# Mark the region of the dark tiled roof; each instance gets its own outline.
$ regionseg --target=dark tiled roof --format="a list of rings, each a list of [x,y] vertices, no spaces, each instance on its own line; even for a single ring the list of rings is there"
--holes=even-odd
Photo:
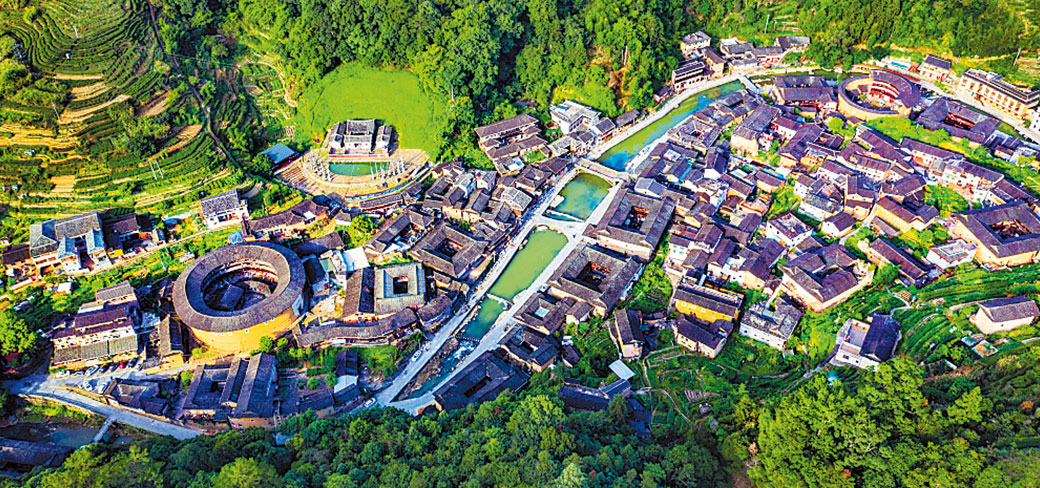
[[[465,273],[484,253],[487,243],[477,239],[441,221],[436,227],[417,242],[412,251],[412,255],[419,261],[436,270],[458,279],[463,277]],[[453,248],[453,255],[445,254],[444,250],[445,246]]]
[[[313,255],[320,255],[330,250],[342,249],[346,246],[338,231],[330,231],[330,232],[318,237],[303,241],[296,249],[296,253],[302,257]]]
[[[724,320],[717,320],[711,323],[703,321],[693,316],[687,315],[682,315],[673,322],[673,328],[676,334],[694,342],[701,344],[711,349],[717,348],[720,343],[726,340],[732,331],[733,325],[731,322]]]
[[[1003,298],[980,303],[980,310],[988,316],[994,322],[1004,322],[1017,320],[1025,318],[1034,318],[1040,315],[1040,310],[1032,299],[1024,296],[1014,296],[1016,297]]]
[[[1040,251],[1040,219],[1030,209],[1026,202],[1016,201],[1007,204],[963,212],[953,217],[963,224],[979,243],[999,258]],[[1026,233],[1013,237],[1002,237],[989,226],[1003,222],[1017,222],[1022,225]]]
[[[174,306],[180,319],[189,327],[210,332],[228,332],[240,330],[272,319],[291,309],[293,305],[302,294],[306,279],[306,274],[300,258],[283,246],[267,242],[254,242],[227,246],[210,252],[192,263],[177,279],[173,296]],[[239,260],[261,261],[274,270],[277,280],[275,288],[266,298],[250,306],[234,311],[218,311],[207,305],[203,298],[203,284],[212,272],[230,263]]]
[[[891,355],[899,338],[899,332],[900,326],[899,322],[889,316],[881,315],[875,312],[870,317],[870,326],[861,346],[860,354],[865,357],[872,358],[879,361],[887,360]]]
[[[11,266],[31,260],[30,247],[28,244],[16,244],[7,247],[3,250],[2,259],[2,264],[5,266]]]
[[[556,271],[548,283],[550,287],[566,296],[572,296],[598,308],[609,310],[619,301],[621,296],[635,276],[640,266],[637,261],[619,257],[611,253],[589,246],[581,246],[573,251]],[[598,274],[599,284],[592,284],[588,278],[593,274]]]
[[[628,309],[616,309],[613,314],[614,320],[609,327],[610,335],[617,341],[623,344],[641,343],[644,339],[641,327],[642,320],[637,311]]]
[[[239,207],[240,201],[237,190],[232,189],[200,200],[201,211],[203,216],[215,214],[233,209]]]
[[[925,56],[925,58],[921,64],[924,65],[929,65],[940,69],[949,70],[952,66],[952,61],[929,54]]]
[[[526,373],[511,366],[502,356],[500,351],[489,351],[476,358],[433,392],[434,398],[444,411],[464,407],[471,403],[479,403],[493,399],[506,390],[517,391],[527,383],[529,377]]]
[[[909,278],[917,284],[921,284],[926,278],[931,267],[923,264],[912,256],[883,237],[874,240],[869,246],[870,250],[877,256],[879,256],[889,263],[899,266],[900,272]]]
[[[521,114],[514,117],[476,128],[475,131],[480,138],[494,137],[500,134],[521,129],[527,126],[537,124],[537,119],[528,114]]]

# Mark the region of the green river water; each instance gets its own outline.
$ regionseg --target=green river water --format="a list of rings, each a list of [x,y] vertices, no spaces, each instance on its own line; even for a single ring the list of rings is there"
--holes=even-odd
[[[489,290],[490,294],[510,301],[518,294],[529,287],[537,277],[567,243],[567,237],[556,231],[545,229],[539,229],[531,232],[526,243],[514,256],[503,272]],[[463,329],[461,337],[471,339],[478,339],[486,333],[504,310],[504,305],[496,299],[488,297],[481,303],[477,314]]]
[[[644,148],[666,134],[668,130],[678,125],[696,111],[706,106],[718,98],[741,89],[743,85],[739,82],[731,82],[706,90],[688,98],[682,102],[674,109],[649,125],[608,150],[600,157],[600,161],[606,166],[616,170],[623,170],[627,162],[636,155]]]
[[[575,217],[581,220],[586,220],[605,197],[612,186],[609,182],[597,176],[582,172],[575,176],[560,192],[563,200],[554,210],[561,213]]]

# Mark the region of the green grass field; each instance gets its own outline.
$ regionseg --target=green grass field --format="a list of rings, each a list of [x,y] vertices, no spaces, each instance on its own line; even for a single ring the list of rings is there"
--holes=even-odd
[[[301,95],[295,120],[296,129],[294,138],[299,142],[306,142],[324,136],[325,131],[334,123],[346,119],[374,119],[392,126],[397,133],[400,147],[422,149],[432,156],[436,155],[441,143],[440,131],[445,117],[446,104],[441,100],[430,97],[422,93],[417,77],[409,72],[401,70],[377,70],[353,64],[339,67],[309,88]]]

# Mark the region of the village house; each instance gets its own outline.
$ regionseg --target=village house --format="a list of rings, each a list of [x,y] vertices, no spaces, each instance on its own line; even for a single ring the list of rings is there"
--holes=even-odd
[[[822,233],[829,237],[837,239],[852,233],[854,231],[857,221],[855,217],[845,212],[840,212],[830,217],[823,221],[820,229]]]
[[[243,225],[244,230],[253,237],[271,239],[297,237],[312,224],[329,218],[332,211],[330,207],[315,202],[313,198],[303,200],[303,201],[283,211],[262,217],[246,219]]]
[[[212,230],[240,223],[249,217],[249,213],[246,200],[240,199],[237,190],[232,189],[200,200],[200,216],[208,230]]]
[[[74,274],[82,273],[94,269],[101,269],[112,265],[105,244],[100,216],[96,213],[90,213],[77,216],[31,224],[29,236],[29,252],[40,274],[53,270],[58,270],[65,273]]]
[[[483,256],[486,249],[487,243],[472,236],[452,226],[445,222],[441,222],[417,242],[410,253],[414,259],[452,279],[465,282],[470,280],[469,271],[479,268],[483,261]]]
[[[931,54],[927,54],[922,62],[918,65],[917,72],[922,76],[931,80],[942,83],[947,81],[953,77],[952,65],[951,61]]]
[[[505,390],[517,391],[527,384],[530,375],[512,366],[501,350],[491,350],[480,355],[442,384],[433,392],[434,406],[440,411],[445,411],[463,408],[467,405],[492,400]]]
[[[61,366],[71,369],[79,369],[101,363],[129,359],[138,355],[138,340],[136,329],[140,324],[140,312],[135,302],[111,306],[94,306],[81,311],[63,327],[55,330],[51,337],[54,347],[52,365],[56,367]]]
[[[723,319],[719,319],[709,322],[703,320],[695,316],[683,315],[671,322],[676,343],[689,350],[703,355],[709,358],[715,358],[724,346],[733,328],[732,322]]]
[[[813,311],[820,312],[843,301],[870,283],[872,276],[860,269],[859,261],[845,249],[843,245],[837,243],[824,247],[818,247],[805,252],[781,266],[783,274],[782,285],[791,296]]]
[[[703,81],[709,77],[711,73],[706,63],[701,58],[691,58],[683,60],[672,72],[671,83],[677,92],[681,92],[694,85]]]
[[[1040,99],[1040,90],[1024,90],[1007,82],[1002,76],[995,73],[969,68],[963,72],[957,82],[956,89],[961,96],[973,99],[985,106],[1002,112],[1014,118],[1025,120],[1036,108]]]
[[[543,372],[552,366],[555,362],[559,353],[560,343],[553,337],[525,327],[518,327],[507,334],[500,346],[501,350],[512,360],[535,372]]]
[[[837,99],[834,87],[828,85],[823,76],[798,75],[796,76],[780,76],[774,77],[774,86],[770,93],[777,104],[795,106],[813,113],[826,113],[837,109]]]
[[[384,156],[389,153],[392,136],[392,127],[380,123],[377,130],[375,120],[367,119],[365,120],[347,120],[334,124],[326,134],[324,145],[329,149],[329,158],[346,157]]]
[[[246,359],[237,358],[229,364],[215,365],[199,365],[194,368],[191,383],[185,395],[183,410],[188,417],[210,419],[214,421],[226,421],[234,428],[241,429],[252,427],[271,428],[275,426],[278,401],[276,394],[277,382],[276,358],[270,354],[256,354]]]
[[[921,262],[901,248],[893,244],[882,236],[870,243],[866,254],[868,259],[879,266],[890,264],[899,267],[899,274],[908,280],[912,286],[921,287],[937,274],[928,265]]]
[[[549,107],[550,117],[564,135],[568,135],[580,128],[590,129],[600,120],[601,114],[600,112],[587,106],[571,100],[567,100],[559,104]]]
[[[882,220],[898,231],[895,233],[902,233],[912,229],[922,231],[929,227],[939,215],[939,211],[930,205],[924,204],[914,207],[899,203],[889,197],[883,197],[877,203],[872,210],[870,218]]]
[[[765,225],[765,237],[775,240],[786,247],[791,248],[796,246],[801,242],[812,234],[812,229],[806,224],[799,219],[792,213],[785,213],[785,214],[767,221]]]
[[[945,270],[964,264],[971,263],[974,259],[977,248],[977,246],[962,239],[956,239],[944,244],[932,247],[929,251],[926,257],[927,261],[931,263],[940,269]]]
[[[410,209],[405,211],[400,215],[384,223],[371,239],[363,246],[367,257],[371,261],[378,262],[390,259],[410,249],[434,223],[435,218]]]
[[[696,32],[684,35],[680,40],[680,50],[684,58],[688,59],[694,57],[702,56],[709,47],[711,42],[711,37],[706,34],[702,31],[696,31]]]
[[[639,312],[629,309],[616,309],[613,314],[614,320],[609,323],[608,328],[608,332],[612,340],[618,348],[619,354],[622,359],[631,359],[640,357],[642,353],[645,340],[641,329],[642,319]]]
[[[750,307],[741,319],[738,331],[740,335],[765,344],[782,352],[787,341],[804,314],[792,303],[785,298],[779,297],[773,300],[761,302]]]
[[[1017,201],[1008,204],[967,211],[953,215],[953,236],[963,239],[977,247],[975,259],[986,266],[1014,266],[1037,262],[1040,258],[1040,220],[1025,202]]]
[[[518,158],[532,151],[538,151],[545,147],[546,142],[540,135],[540,131],[537,125],[538,120],[529,114],[521,114],[514,117],[476,128],[475,131],[478,137],[478,145],[491,160],[499,174],[504,176],[518,173],[524,165]]]
[[[971,317],[971,321],[983,334],[990,334],[1009,331],[1024,326],[1031,325],[1040,314],[1040,310],[1031,298],[1023,296],[1017,296],[987,301],[979,304],[979,310]]]
[[[681,285],[674,291],[671,301],[671,308],[682,314],[692,315],[707,323],[713,323],[717,320],[732,322],[737,318],[743,298],[741,295],[731,292],[726,292],[705,286],[691,283]]]
[[[808,48],[810,44],[810,38],[806,36],[778,36],[776,39],[774,44],[782,49],[785,53],[799,52],[797,53],[805,52]]]
[[[674,212],[674,201],[669,197],[659,199],[638,194],[631,188],[616,195],[591,235],[596,238],[599,245],[607,249],[624,254],[635,256],[646,262],[650,260]]]
[[[586,245],[574,250],[553,274],[548,283],[550,295],[560,299],[570,298],[578,302],[588,303],[596,315],[604,316],[627,294],[641,265],[635,260],[616,255],[606,250]]]
[[[569,323],[577,323],[586,319],[592,313],[592,306],[585,302],[581,302],[569,297],[563,299],[547,293],[538,293],[526,301],[515,317],[520,324],[544,335],[552,335]]]
[[[965,106],[958,102],[942,97],[937,99],[917,116],[916,122],[925,128],[932,131],[943,130],[955,138],[965,138],[974,143],[982,145],[989,143],[996,133],[1000,124],[999,120]]]
[[[868,323],[852,318],[848,318],[839,331],[836,338],[836,353],[831,360],[831,364],[838,366],[851,366],[863,369],[873,368],[888,359],[894,354],[896,346],[901,337],[899,322],[888,316],[875,312],[868,317]]]

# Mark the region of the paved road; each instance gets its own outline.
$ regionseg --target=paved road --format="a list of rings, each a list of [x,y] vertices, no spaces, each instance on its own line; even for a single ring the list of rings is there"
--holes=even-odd
[[[484,280],[480,283],[463,308],[464,312],[458,313],[435,334],[433,339],[420,348],[420,356],[406,363],[400,374],[385,388],[376,395],[377,402],[381,405],[399,406],[400,402],[395,403],[394,399],[431,360],[443,346],[446,341],[453,336],[479,304],[496,279],[500,276],[528,234],[534,227],[536,222],[544,213],[561,190],[576,174],[576,170],[572,169],[561,178],[546,197],[542,198],[531,217],[527,218],[521,229],[507,242],[504,252],[498,259]]]
[[[588,226],[600,220],[621,186],[615,184],[586,221],[582,222],[567,222],[565,226],[568,242],[527,288],[513,298],[513,304],[523,304],[543,287],[571,253],[587,239],[582,235]],[[446,382],[483,353],[495,349],[517,324],[514,319],[515,314],[524,307],[514,305],[500,315],[487,333],[482,338],[475,349],[468,354],[440,383]],[[433,394],[429,392],[417,398],[395,402],[390,405],[416,414],[420,409],[433,402]],[[530,219],[531,224],[535,226],[542,217]]]
[[[6,386],[11,393],[23,395],[33,395],[55,399],[84,408],[114,421],[162,435],[169,435],[178,439],[186,439],[198,436],[201,432],[171,423],[157,420],[120,408],[111,406],[62,388],[65,382],[48,379],[42,375],[38,375],[20,380],[6,382]]]
[[[527,236],[536,226],[543,225],[556,229],[567,236],[568,242],[529,287],[511,300],[515,304],[522,304],[543,286],[565,259],[583,240],[582,235],[589,224],[596,222],[602,217],[620,186],[615,185],[585,222],[565,222],[547,218],[543,216],[561,190],[577,173],[578,169],[571,169],[557,182],[549,193],[541,199],[533,214],[526,219],[521,229],[507,245],[506,250],[466,304],[465,313],[459,313],[435,334],[434,338],[423,348],[419,357],[407,363],[402,372],[389,386],[376,395],[378,404],[393,406],[414,413],[433,401],[432,393],[427,393],[417,398],[398,401],[393,400],[423,368],[468,319],[471,313],[479,304],[487,292],[504,270]],[[500,316],[490,330],[482,338],[478,345],[453,371],[445,381],[482,353],[497,347],[510,330],[515,312],[521,308],[515,305]]]

